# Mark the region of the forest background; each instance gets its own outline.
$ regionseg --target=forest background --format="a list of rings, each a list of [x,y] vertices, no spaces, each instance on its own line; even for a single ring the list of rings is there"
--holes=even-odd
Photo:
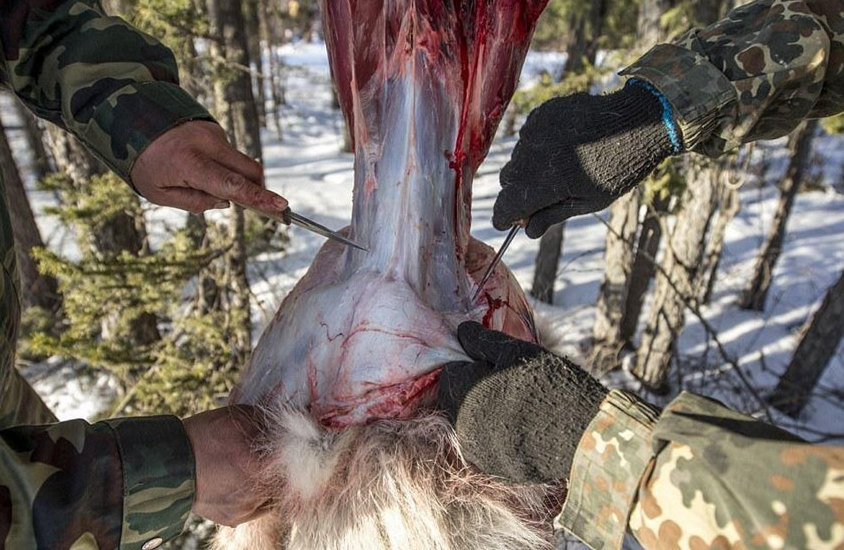
[[[844,185],[844,117],[802,123],[788,138],[750,145],[714,161],[690,154],[664,163],[646,182],[605,211],[555,226],[538,242],[520,235],[505,259],[531,298],[547,346],[581,363],[610,386],[628,388],[661,405],[685,389],[711,396],[819,443],[844,443]],[[310,263],[322,241],[313,235],[258,219],[237,208],[198,217],[155,206],[138,197],[67,134],[30,116],[13,96],[0,96],[0,169],[7,186],[24,285],[24,322],[17,366],[61,418],[168,413],[186,415],[223,404],[265,323]],[[329,76],[317,2],[309,0],[107,0],[106,8],[166,43],[178,57],[183,86],[213,112],[235,146],[265,164],[268,187],[285,195],[299,211],[337,229],[348,223],[351,207],[352,160],[348,135]],[[581,91],[601,92],[620,85],[617,72],[651,47],[693,27],[713,23],[739,2],[727,0],[551,0],[539,23],[518,89],[474,186],[473,235],[497,248],[504,238],[489,223],[500,171],[530,110],[554,96]],[[211,527],[197,521],[171,548],[200,548]]]

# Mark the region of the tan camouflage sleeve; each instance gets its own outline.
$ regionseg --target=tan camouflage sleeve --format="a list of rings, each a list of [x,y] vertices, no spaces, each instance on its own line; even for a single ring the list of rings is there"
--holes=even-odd
[[[844,111],[844,0],[758,0],[732,10],[723,20],[703,29],[691,29],[672,44],[657,45],[622,73],[651,83],[665,95],[677,114],[687,149],[715,156],[750,141],[780,137],[789,133],[804,119],[827,116]]]
[[[4,0],[0,5],[0,79],[8,86],[38,115],[72,132],[115,172],[128,181],[134,160],[152,140],[175,125],[194,119],[213,120],[210,114],[178,86],[178,72],[173,53],[159,42],[129,25],[120,18],[107,16],[97,0]]]
[[[645,548],[676,549],[745,548],[751,550],[777,548],[844,548],[844,448],[810,444],[771,425],[736,412],[711,399],[684,393],[671,403],[655,422],[655,410],[628,393],[613,391],[582,438],[573,466],[568,499],[559,522],[593,548],[620,548],[624,532],[627,527]]]

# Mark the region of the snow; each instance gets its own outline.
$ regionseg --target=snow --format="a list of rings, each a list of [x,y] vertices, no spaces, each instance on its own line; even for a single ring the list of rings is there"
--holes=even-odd
[[[787,157],[783,140],[758,145],[755,154],[766,153],[772,166],[766,186],[747,184],[741,191],[742,210],[728,228],[725,249],[712,302],[701,310],[730,355],[762,395],[772,388],[795,348],[798,331],[844,268],[844,195],[839,194],[844,160],[840,138],[818,137],[814,151],[821,161],[814,169],[824,189],[798,195],[764,313],[740,311],[734,303],[752,271],[754,259],[768,229],[779,196],[774,184],[784,168]],[[281,53],[287,66],[286,89],[287,106],[282,109],[283,142],[272,127],[263,134],[267,187],[284,195],[295,210],[335,229],[347,225],[351,215],[352,154],[342,153],[342,115],[331,108],[330,80],[324,45],[295,43],[282,46]],[[606,230],[598,216],[583,216],[568,222],[553,305],[535,304],[548,346],[582,363],[595,314],[595,301],[603,273],[603,253]],[[722,400],[739,409],[760,414],[759,407],[708,338],[700,321],[687,312],[687,326],[679,340],[679,375],[684,387]],[[289,249],[283,253],[266,253],[254,259],[249,272],[256,298],[254,313],[256,339],[286,293],[305,272],[323,239],[302,229],[292,228]],[[77,382],[71,366],[49,363],[23,369],[62,418],[92,417],[102,413],[115,394],[114,382],[100,374]],[[844,356],[841,348],[820,382],[821,390],[797,422],[774,413],[774,419],[812,440],[816,431],[844,432]],[[475,180],[472,235],[497,248],[505,237],[489,223],[498,187],[498,174],[514,146],[515,138],[497,138]],[[504,258],[524,288],[530,289],[538,242],[519,235]],[[68,252],[74,245],[66,232],[42,212],[54,200],[49,194],[29,190],[48,246]],[[544,68],[556,74],[564,59],[560,54],[530,52],[521,85],[534,81]],[[150,208],[152,234],[168,224],[180,223],[185,215],[172,209]],[[637,389],[637,384],[624,370],[610,375],[608,383]],[[2,104],[5,119],[9,103]],[[660,404],[666,399],[648,396]],[[15,149],[23,147],[16,137]]]

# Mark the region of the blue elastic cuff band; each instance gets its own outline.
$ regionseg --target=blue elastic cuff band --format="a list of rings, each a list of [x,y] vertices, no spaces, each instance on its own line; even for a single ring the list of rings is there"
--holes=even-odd
[[[673,109],[670,103],[661,92],[649,83],[635,78],[628,79],[627,85],[636,85],[645,89],[658,98],[663,107],[662,120],[671,142],[674,149],[673,153],[676,154],[683,152],[684,148],[680,137],[680,133],[675,121]]]

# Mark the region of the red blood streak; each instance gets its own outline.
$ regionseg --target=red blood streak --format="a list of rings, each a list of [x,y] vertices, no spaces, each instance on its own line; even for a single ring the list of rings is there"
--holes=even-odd
[[[484,294],[488,304],[488,309],[483,318],[482,324],[488,328],[492,328],[492,321],[494,313],[499,309],[508,305],[508,302],[500,298],[494,298],[487,293]]]

